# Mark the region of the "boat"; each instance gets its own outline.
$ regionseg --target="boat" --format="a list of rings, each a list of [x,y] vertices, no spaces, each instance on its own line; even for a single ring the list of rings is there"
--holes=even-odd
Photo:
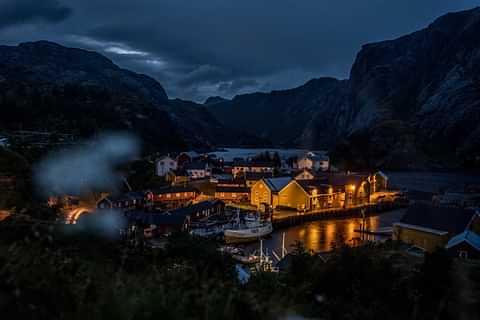
[[[251,254],[247,254],[243,249],[236,247],[228,246],[224,246],[220,248],[220,252],[230,255],[233,259],[242,264],[246,264],[246,265],[259,263],[258,262],[260,261],[260,256],[255,254],[255,252]]]
[[[209,238],[210,237],[214,237],[221,236],[223,233],[223,228],[220,226],[216,226],[210,227],[211,226],[208,227],[191,229],[190,234],[196,236]]]
[[[257,212],[255,219],[250,218],[248,217],[241,220],[240,217],[239,211],[238,209],[236,221],[229,226],[225,226],[223,231],[224,237],[226,243],[233,243],[248,242],[255,241],[272,233],[273,231],[273,227],[271,221],[260,221],[260,216]]]

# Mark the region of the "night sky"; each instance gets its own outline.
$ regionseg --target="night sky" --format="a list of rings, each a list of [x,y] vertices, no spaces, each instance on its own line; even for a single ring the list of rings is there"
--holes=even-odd
[[[437,17],[448,12],[471,8],[480,5],[480,0],[316,0],[71,0],[0,0],[0,44],[15,45],[23,41],[50,40],[64,45],[94,50],[106,55],[120,66],[155,77],[166,89],[169,96],[200,101],[211,95],[229,97],[242,93],[294,87],[314,77],[327,76],[346,78],[355,57],[362,44],[398,37],[426,26]]]

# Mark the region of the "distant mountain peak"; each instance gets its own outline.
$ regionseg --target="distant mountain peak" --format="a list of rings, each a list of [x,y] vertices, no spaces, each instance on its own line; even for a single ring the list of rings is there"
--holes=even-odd
[[[229,100],[219,96],[211,96],[213,97],[208,97],[203,104],[209,106],[228,101]]]

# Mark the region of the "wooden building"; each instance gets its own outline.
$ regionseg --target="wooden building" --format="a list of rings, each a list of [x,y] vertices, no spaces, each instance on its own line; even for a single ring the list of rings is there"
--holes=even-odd
[[[249,162],[241,161],[237,161],[239,162],[235,162],[232,168],[232,173],[234,177],[240,176],[245,173],[248,172],[261,173],[270,172],[268,173],[273,173],[275,167],[274,163],[270,162],[265,162],[255,161]]]
[[[470,230],[467,230],[454,237],[447,243],[446,248],[451,256],[463,259],[471,259],[480,260],[480,235]]]
[[[172,215],[188,216],[192,222],[204,219],[214,215],[224,215],[225,204],[223,201],[217,200],[208,200],[210,201],[205,201],[194,204],[187,207],[180,208],[173,210],[167,212]]]
[[[188,232],[190,229],[190,216],[186,215],[175,215],[170,213],[137,211],[132,211],[126,214],[130,225],[135,225],[144,228],[144,233],[146,237],[153,237],[169,235],[178,232]]]
[[[478,227],[480,220],[475,211],[461,208],[453,207],[434,206],[427,203],[417,203],[410,206],[405,214],[399,222],[394,224],[393,239],[402,241],[409,244],[414,245],[428,252],[434,251],[437,248],[442,248],[446,246],[449,240],[469,229],[474,229]]]
[[[252,186],[251,191],[251,204],[259,207],[262,205],[274,208],[278,206],[278,195],[279,191],[285,187],[293,178],[287,177],[281,177],[279,178],[272,178],[264,179],[260,180]]]
[[[153,194],[148,191],[146,192],[129,192],[124,194],[116,195],[110,195],[104,198],[97,203],[97,208],[102,209],[114,209],[131,210],[145,208],[151,206],[153,198]]]
[[[168,173],[177,169],[177,160],[172,158],[169,156],[165,156],[156,160],[156,174],[157,176],[161,176],[163,177],[167,175]]]
[[[312,152],[308,152],[297,160],[297,165],[298,169],[308,169],[316,171],[327,171],[329,168],[329,158],[326,154],[322,153],[322,154]]]
[[[190,187],[174,186],[157,189],[152,191],[152,198],[154,205],[158,207],[169,208],[174,208],[184,206],[195,199],[198,195],[198,190]]]
[[[244,202],[250,202],[250,188],[239,186],[221,186],[217,185],[215,192],[215,198],[220,199],[227,202],[233,202],[237,203]]]
[[[243,174],[238,175],[239,179],[244,179],[245,181],[245,185],[250,188],[256,183],[260,180],[263,179],[273,178],[273,172],[246,172]]]

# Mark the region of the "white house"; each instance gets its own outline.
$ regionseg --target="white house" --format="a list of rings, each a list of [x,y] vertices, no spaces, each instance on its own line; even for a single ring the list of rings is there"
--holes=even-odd
[[[184,167],[187,172],[188,176],[192,179],[200,179],[208,177],[212,176],[211,175],[211,171],[208,165],[209,164],[198,162],[192,162],[194,163],[189,163],[184,166],[186,167]]]
[[[176,160],[168,156],[164,156],[156,161],[156,172],[157,176],[165,176],[170,172],[176,170],[178,165]]]
[[[297,162],[298,168],[300,170],[304,169],[308,169],[316,171],[327,171],[329,168],[329,157],[324,154],[319,154],[311,152],[307,152],[303,157],[299,158]]]

